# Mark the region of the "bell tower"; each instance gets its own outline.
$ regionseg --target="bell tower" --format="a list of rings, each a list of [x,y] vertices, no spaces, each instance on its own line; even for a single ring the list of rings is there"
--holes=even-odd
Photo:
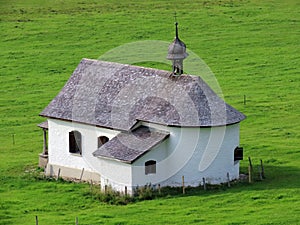
[[[175,37],[174,41],[170,44],[168,50],[167,59],[172,61],[172,72],[174,76],[180,76],[183,72],[183,61],[188,55],[188,53],[186,53],[186,45],[179,39],[178,32],[178,24],[179,23],[175,22]]]

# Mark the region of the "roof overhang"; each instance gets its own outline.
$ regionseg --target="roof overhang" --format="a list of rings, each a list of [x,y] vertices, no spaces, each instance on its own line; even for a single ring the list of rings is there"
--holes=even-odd
[[[39,127],[43,129],[47,129],[48,131],[48,121],[47,120],[37,125]]]

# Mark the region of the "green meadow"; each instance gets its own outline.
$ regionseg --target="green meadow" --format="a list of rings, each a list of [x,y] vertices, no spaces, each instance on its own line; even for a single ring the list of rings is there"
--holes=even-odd
[[[300,2],[296,0],[241,0],[153,1],[55,0],[0,0],[0,216],[0,225],[9,224],[35,224],[36,214],[41,225],[66,224],[74,224],[77,216],[80,224],[299,224],[300,218],[300,39]],[[241,145],[244,149],[244,159],[241,163],[241,172],[246,174],[250,155],[256,172],[261,158],[264,162],[266,179],[249,184],[238,184],[228,188],[179,194],[146,201],[141,201],[123,206],[106,204],[98,201],[89,194],[90,188],[89,184],[80,184],[61,181],[37,179],[38,154],[42,152],[43,134],[37,124],[45,120],[38,115],[57,94],[82,58],[96,59],[106,52],[123,44],[139,41],[154,40],[172,42],[174,35],[174,11],[176,11],[179,24],[180,37],[191,51],[197,54],[210,67],[217,79],[227,102],[248,116],[241,124]],[[149,62],[150,66],[169,68],[164,65]]]

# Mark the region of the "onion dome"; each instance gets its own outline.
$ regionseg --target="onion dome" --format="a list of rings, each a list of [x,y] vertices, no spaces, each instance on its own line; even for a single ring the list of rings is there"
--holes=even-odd
[[[176,29],[176,35],[174,41],[169,45],[167,59],[171,60],[175,60],[184,59],[188,56],[188,53],[186,53],[186,47],[185,43],[180,40],[178,36],[178,24],[177,22],[175,23]]]

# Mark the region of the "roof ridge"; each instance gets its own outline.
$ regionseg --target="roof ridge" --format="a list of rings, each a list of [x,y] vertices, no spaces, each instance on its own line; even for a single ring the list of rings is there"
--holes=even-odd
[[[83,59],[79,62],[86,62],[84,61],[90,62],[88,61],[93,62],[91,61],[98,63],[110,64],[121,65],[135,68],[140,69],[145,69],[151,71],[164,72],[168,74],[170,76],[173,74],[172,71],[165,70],[163,69],[153,68],[142,66],[125,63],[116,62],[101,60],[97,59],[81,58]],[[185,73],[178,76],[174,76],[174,78],[187,77],[189,77],[194,78],[199,80],[199,77],[203,82],[204,80],[198,75],[191,74]],[[162,74],[158,74],[156,75],[160,75]]]

